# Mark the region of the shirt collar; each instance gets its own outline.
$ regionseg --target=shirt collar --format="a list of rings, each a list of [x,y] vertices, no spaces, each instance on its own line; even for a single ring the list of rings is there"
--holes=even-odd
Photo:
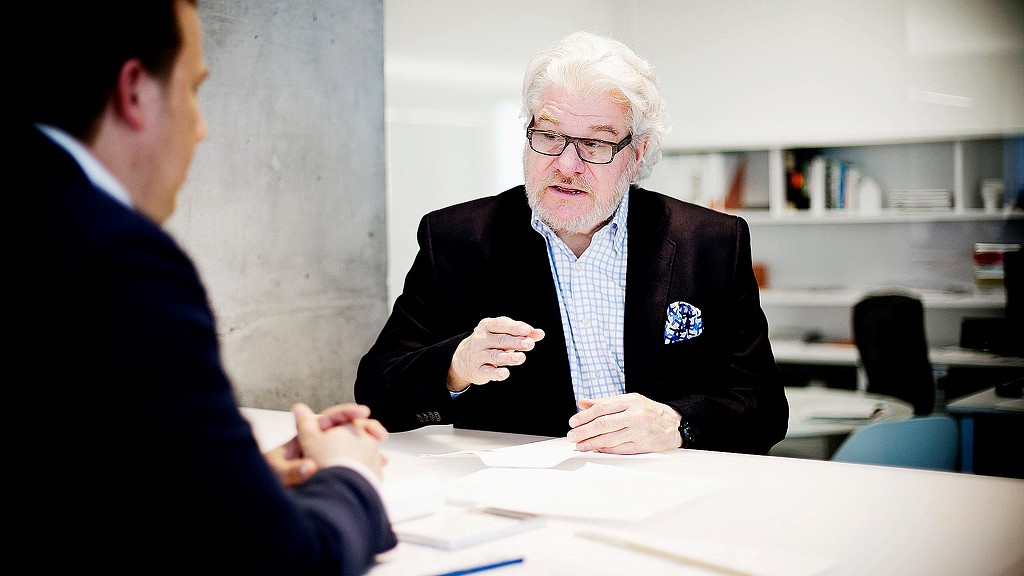
[[[92,184],[126,206],[132,208],[131,200],[126,190],[107,168],[102,165],[89,150],[76,139],[62,130],[50,125],[36,124],[36,127],[74,158]]]

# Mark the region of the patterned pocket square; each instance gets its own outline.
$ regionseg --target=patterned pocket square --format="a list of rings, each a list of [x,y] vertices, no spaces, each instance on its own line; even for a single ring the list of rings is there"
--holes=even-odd
[[[667,309],[667,318],[664,331],[665,345],[697,337],[703,332],[703,321],[700,309],[688,303],[681,301],[670,303]]]

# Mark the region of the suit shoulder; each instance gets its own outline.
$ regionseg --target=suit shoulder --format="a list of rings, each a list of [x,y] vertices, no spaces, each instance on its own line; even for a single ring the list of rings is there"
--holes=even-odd
[[[671,231],[689,230],[704,234],[713,232],[722,233],[734,233],[738,227],[746,229],[746,222],[739,216],[722,212],[690,202],[677,199],[664,194],[640,188],[634,188],[630,193],[630,217],[636,216],[638,221],[644,221],[656,225],[657,219],[663,218],[667,229]]]
[[[432,235],[456,236],[473,235],[488,235],[498,226],[510,222],[528,222],[530,213],[524,187],[520,185],[496,195],[470,200],[434,210],[423,216],[420,225],[421,231],[428,227]]]
[[[506,210],[524,207],[528,207],[526,199],[524,186],[520,185],[509,189],[499,194],[465,201],[430,211],[425,217],[432,219],[448,219],[464,217],[473,217],[486,216],[498,210]]]

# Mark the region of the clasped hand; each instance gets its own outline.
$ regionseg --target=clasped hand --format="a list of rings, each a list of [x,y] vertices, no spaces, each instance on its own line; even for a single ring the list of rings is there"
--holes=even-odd
[[[370,410],[367,406],[351,403],[343,403],[316,414],[306,404],[298,403],[291,409],[295,417],[297,435],[287,442],[264,453],[265,458],[286,486],[300,485],[322,467],[331,465],[343,460],[359,462],[369,468],[380,479],[386,458],[380,450],[380,444],[388,438],[388,432],[378,421],[369,418]]]
[[[679,413],[669,406],[635,393],[596,399],[583,398],[579,400],[580,411],[569,419],[571,429],[567,436],[575,444],[578,451],[594,451],[618,454],[635,454],[661,451],[680,447],[681,440],[678,430],[681,418]]]

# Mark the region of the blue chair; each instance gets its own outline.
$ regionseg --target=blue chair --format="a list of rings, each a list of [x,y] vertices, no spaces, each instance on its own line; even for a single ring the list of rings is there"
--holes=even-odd
[[[959,446],[958,428],[955,418],[946,414],[933,414],[925,416],[917,416],[907,419],[874,422],[854,431],[843,441],[831,457],[832,461],[951,471],[957,471],[957,461]]]

